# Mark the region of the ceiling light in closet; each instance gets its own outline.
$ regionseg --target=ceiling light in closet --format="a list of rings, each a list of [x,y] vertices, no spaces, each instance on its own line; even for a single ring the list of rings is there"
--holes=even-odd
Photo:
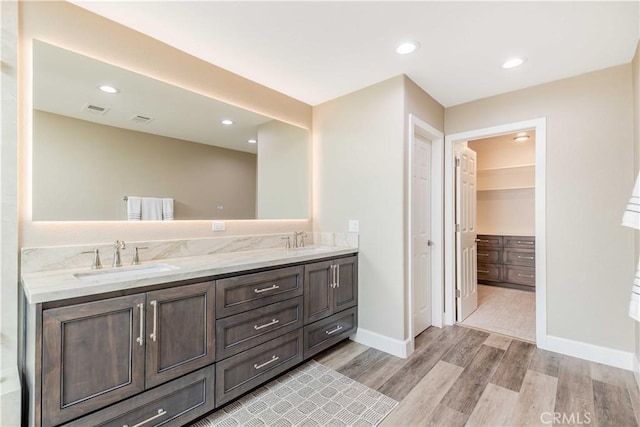
[[[228,119],[225,119],[221,121],[222,124],[227,125],[233,125],[234,123],[233,121]]]
[[[527,140],[531,137],[528,135],[521,135],[514,137],[513,140],[518,142],[522,142]]]
[[[117,93],[120,91],[116,88],[108,85],[102,85],[98,88],[102,91],[106,93],[113,94]]]
[[[252,144],[256,144],[258,141],[255,139],[250,139],[249,138],[248,143]]]
[[[519,66],[523,64],[525,60],[522,58],[518,57],[514,57],[507,60],[502,64],[502,68],[507,69],[514,68]]]

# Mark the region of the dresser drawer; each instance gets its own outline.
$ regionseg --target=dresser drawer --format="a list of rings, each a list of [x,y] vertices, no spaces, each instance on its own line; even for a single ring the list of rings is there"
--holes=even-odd
[[[303,361],[303,329],[294,331],[224,360],[216,364],[216,407],[226,403]]]
[[[494,264],[502,262],[502,250],[498,249],[489,249],[477,247],[477,263],[489,263]]]
[[[226,358],[268,341],[280,335],[290,332],[303,326],[303,296],[269,305],[243,313],[227,317],[216,321],[216,353],[219,361]]]
[[[529,267],[516,266],[504,265],[505,275],[505,282],[529,286],[535,286],[535,268]]]
[[[502,281],[502,266],[494,264],[487,264],[478,262],[477,267],[477,280],[498,281]]]
[[[535,267],[535,251],[528,249],[518,249],[508,248],[504,250],[504,254],[503,263],[506,265],[513,265],[531,267]]]
[[[345,338],[355,333],[357,328],[357,306],[343,311],[304,327],[304,355],[305,359],[335,344]]]
[[[478,235],[476,239],[478,249],[479,248],[485,248],[489,249],[493,248],[498,249],[502,248],[503,242],[503,236],[485,235]]]
[[[252,309],[288,299],[303,294],[303,266],[278,269],[223,279],[216,281],[216,318],[221,318],[243,312]]]
[[[215,409],[214,401],[215,389],[214,385],[215,375],[215,367],[211,365],[205,368],[164,384],[151,390],[70,423],[63,425],[67,427],[84,427],[88,426],[115,427],[142,425],[146,426],[181,426]]]
[[[535,236],[504,236],[504,247],[507,248],[535,249]]]

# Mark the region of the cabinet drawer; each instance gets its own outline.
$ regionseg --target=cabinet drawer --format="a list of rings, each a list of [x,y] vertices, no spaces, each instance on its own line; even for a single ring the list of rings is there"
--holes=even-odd
[[[291,299],[218,320],[216,325],[217,360],[221,360],[268,341],[278,336],[302,327],[303,297],[296,297]]]
[[[504,265],[505,273],[505,281],[511,283],[529,286],[535,286],[535,269],[530,267],[514,266]]]
[[[477,235],[477,248],[493,248],[500,249],[503,244],[503,236],[485,235]]]
[[[478,262],[477,267],[477,280],[499,281],[503,280],[502,279],[502,266],[494,264],[486,264]]]
[[[491,263],[493,264],[502,262],[502,250],[498,249],[489,249],[478,247],[477,250],[477,259],[478,263]]]
[[[283,372],[303,361],[303,343],[302,328],[294,331],[224,360],[216,364],[216,407],[224,404]]]
[[[535,252],[531,250],[523,249],[514,249],[510,248],[504,250],[504,257],[503,262],[507,265],[513,265],[531,267],[535,267]]]
[[[323,350],[335,344],[345,338],[355,333],[357,328],[357,306],[338,313],[304,327],[304,357],[306,359]]]
[[[504,248],[513,248],[534,249],[535,247],[535,236],[504,236]]]
[[[218,280],[216,284],[216,318],[221,318],[243,312],[252,309],[288,299],[293,297],[302,295],[303,291],[302,285],[303,273],[303,266],[279,269],[239,276]]]
[[[213,365],[187,375],[129,399],[65,425],[64,427],[82,427],[89,426],[112,427],[133,426],[142,424],[146,427],[157,426],[182,426],[214,409],[215,382],[215,369]]]

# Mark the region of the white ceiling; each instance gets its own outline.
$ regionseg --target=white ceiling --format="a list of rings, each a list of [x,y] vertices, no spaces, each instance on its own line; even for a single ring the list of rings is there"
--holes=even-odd
[[[638,42],[640,17],[638,1],[568,2],[435,2],[299,1],[295,2],[195,1],[131,1],[119,2],[74,0],[73,3],[153,37],[200,58],[307,103],[315,105],[403,73],[408,76],[446,107],[517,89],[630,62]],[[404,39],[418,40],[422,47],[413,54],[399,57],[394,50],[397,44]],[[519,69],[503,70],[499,65],[512,55],[524,55],[528,61]]]

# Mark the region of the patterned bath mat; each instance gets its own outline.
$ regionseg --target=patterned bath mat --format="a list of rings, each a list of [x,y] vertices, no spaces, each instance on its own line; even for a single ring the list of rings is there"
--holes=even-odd
[[[380,423],[398,403],[394,400],[329,368],[312,360],[257,389],[192,425],[190,427],[229,427],[240,426],[255,427],[340,426],[374,426]]]

